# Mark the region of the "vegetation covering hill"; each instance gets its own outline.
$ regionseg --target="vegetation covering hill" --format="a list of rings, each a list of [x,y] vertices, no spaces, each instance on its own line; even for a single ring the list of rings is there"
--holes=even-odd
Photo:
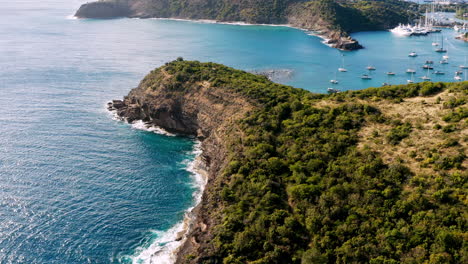
[[[171,129],[200,136],[210,173],[210,179],[198,212],[198,221],[180,254],[178,263],[438,263],[468,263],[466,147],[468,140],[468,82],[452,83],[420,83],[352,91],[331,95],[318,94],[270,82],[267,78],[213,63],[203,63],[179,59],[153,71],[126,97],[125,106],[119,106],[120,116],[138,118]]]
[[[76,16],[81,17],[101,18],[121,16],[147,18],[149,17],[199,19],[210,19],[220,21],[241,21],[249,23],[272,24],[289,24],[309,30],[319,31],[326,37],[334,40],[333,42],[338,48],[349,49],[361,48],[354,43],[348,44],[351,40],[347,39],[342,39],[352,32],[367,30],[379,30],[391,28],[400,23],[407,23],[414,17],[417,10],[417,5],[397,0],[374,1],[316,0],[312,1],[296,0],[102,0],[97,2],[85,4],[77,11]]]
[[[400,23],[406,23],[412,21],[418,15],[417,5],[402,1],[397,0],[381,1],[340,1],[318,0],[314,1],[296,3],[288,13],[288,18],[299,16],[305,21],[312,16],[318,16],[326,22],[331,28],[348,33],[360,31],[381,30],[392,28]],[[311,24],[309,27],[314,28]]]

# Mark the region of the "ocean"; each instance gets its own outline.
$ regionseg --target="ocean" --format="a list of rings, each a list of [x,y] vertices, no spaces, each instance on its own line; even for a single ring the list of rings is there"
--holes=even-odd
[[[122,98],[151,70],[180,56],[188,60],[212,61],[249,71],[264,71],[273,70],[290,73],[273,77],[278,82],[320,93],[326,92],[330,79],[338,79],[337,89],[355,90],[387,83],[405,83],[409,77],[405,72],[408,67],[418,68],[414,81],[426,73],[419,67],[427,60],[434,60],[434,67],[447,73],[440,76],[431,75],[434,81],[452,81],[458,66],[465,63],[468,52],[468,44],[454,39],[456,32],[444,28],[443,33],[425,37],[400,38],[388,32],[364,32],[352,34],[367,48],[352,52],[342,52],[324,45],[321,39],[301,30],[286,27],[234,25],[154,19],[77,20],[72,18],[74,11],[85,1],[31,0],[3,2],[0,11],[0,145],[0,263],[148,263],[152,259],[161,264],[171,262],[168,252],[176,246],[175,235],[181,229],[185,214],[199,199],[203,181],[193,170],[193,160],[200,150],[192,139],[144,130],[139,124],[129,125],[117,120],[105,109],[108,101]],[[450,64],[438,65],[441,55],[434,52],[433,41],[441,42],[443,37]],[[359,78],[369,64],[376,67],[371,80],[366,81]],[[349,72],[339,74],[336,69],[344,63]],[[420,56],[409,59],[408,53],[414,51]],[[396,72],[394,77],[387,77],[386,71]]]

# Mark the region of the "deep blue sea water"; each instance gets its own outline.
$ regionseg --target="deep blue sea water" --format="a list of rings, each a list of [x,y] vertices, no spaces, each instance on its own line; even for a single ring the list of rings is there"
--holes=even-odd
[[[246,70],[288,69],[293,72],[292,76],[277,81],[316,92],[325,92],[341,63],[341,54],[345,55],[345,66],[350,72],[337,74],[340,89],[359,89],[371,86],[379,86],[382,82],[405,83],[408,78],[404,72],[409,67],[418,67],[417,77],[424,74],[419,67],[427,58],[438,62],[441,56],[432,51],[431,41],[439,41],[443,36],[451,64],[435,67],[448,73],[433,80],[453,80],[454,72],[468,54],[468,44],[453,39],[455,34],[451,29],[429,37],[399,38],[388,32],[364,32],[353,35],[367,48],[354,52],[342,52],[325,46],[320,39],[298,30],[284,27],[208,24],[180,21],[125,19],[103,20],[76,20],[68,18],[84,1],[33,0],[17,0],[1,4],[0,17],[0,263],[117,263],[138,262],[138,254],[146,260],[150,251],[172,238],[174,226],[182,220],[187,209],[194,204],[194,193],[198,189],[194,175],[187,170],[188,161],[194,158],[194,143],[188,139],[161,135],[137,129],[116,120],[105,109],[106,102],[124,96],[152,69],[179,56],[189,59],[218,62]],[[370,63],[377,68],[372,81],[362,81],[359,77]],[[386,78],[385,71],[396,71],[396,77]],[[407,56],[412,50],[420,56],[412,60]]]

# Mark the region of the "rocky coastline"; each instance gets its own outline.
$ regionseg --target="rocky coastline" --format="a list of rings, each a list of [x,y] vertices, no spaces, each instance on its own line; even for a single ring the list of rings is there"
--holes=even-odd
[[[348,35],[347,33],[340,30],[332,30],[322,20],[315,17],[311,18],[303,15],[295,15],[287,16],[283,21],[262,21],[264,22],[241,21],[226,19],[213,19],[213,17],[202,17],[178,16],[174,16],[169,13],[161,12],[155,14],[149,13],[142,9],[141,4],[137,1],[132,2],[120,1],[98,1],[84,4],[79,8],[75,14],[75,18],[90,18],[105,19],[122,17],[137,18],[145,19],[150,18],[181,19],[196,21],[203,21],[207,20],[214,21],[218,23],[227,23],[232,24],[245,23],[255,25],[260,25],[279,24],[275,22],[283,22],[282,25],[300,29],[306,31],[313,31],[315,35],[323,39],[325,44],[333,48],[348,51],[356,50],[364,48],[359,42]]]
[[[108,110],[113,111],[120,119],[130,123],[142,120],[148,126],[157,126],[171,133],[193,137],[200,141],[202,153],[198,158],[194,170],[206,177],[206,184],[199,204],[194,207],[185,220],[185,229],[177,235],[176,241],[182,241],[181,245],[174,253],[176,257],[176,263],[186,263],[186,256],[192,255],[211,250],[211,244],[202,242],[210,241],[212,236],[212,226],[220,220],[210,214],[218,209],[212,207],[218,203],[212,199],[219,199],[215,194],[219,174],[229,161],[226,153],[230,145],[230,138],[241,132],[233,125],[244,116],[247,112],[255,107],[248,102],[239,98],[234,94],[219,89],[211,90],[209,82],[197,83],[188,93],[181,93],[171,90],[170,84],[166,84],[164,80],[159,81],[157,90],[153,90],[149,81],[145,79],[141,84],[121,100],[113,100],[108,103]],[[158,75],[165,79],[173,79],[167,72],[161,71]]]

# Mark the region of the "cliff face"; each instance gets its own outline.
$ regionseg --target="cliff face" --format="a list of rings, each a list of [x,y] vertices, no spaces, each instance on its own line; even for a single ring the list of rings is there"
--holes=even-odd
[[[219,202],[218,190],[222,180],[219,176],[229,160],[227,149],[233,150],[232,138],[240,137],[241,132],[237,125],[238,121],[245,117],[246,113],[254,109],[254,105],[233,91],[216,88],[208,81],[195,81],[183,87],[178,87],[177,74],[170,73],[161,67],[150,74],[122,100],[115,100],[110,105],[111,109],[116,111],[119,116],[130,123],[137,120],[143,120],[149,125],[155,125],[172,132],[196,137],[201,140],[203,153],[201,157],[208,173],[207,185],[200,205],[193,211],[197,216],[196,221],[190,228],[190,234],[184,245],[180,248],[178,264],[184,262],[187,255],[196,254],[205,257],[211,254],[202,252],[213,252],[212,245],[208,242],[213,239],[212,234],[213,227],[221,221],[216,213],[221,209]],[[219,66],[213,64],[213,70]]]
[[[179,252],[177,263],[410,263],[465,263],[466,213],[466,157],[468,122],[468,82],[446,84],[429,82],[344,92],[327,96],[273,83],[266,78],[212,63],[188,62],[179,59],[153,71],[122,100],[115,100],[109,106],[128,121],[142,120],[174,132],[196,136],[202,141],[203,156],[208,172],[208,182],[200,205],[194,210],[197,218]]]

